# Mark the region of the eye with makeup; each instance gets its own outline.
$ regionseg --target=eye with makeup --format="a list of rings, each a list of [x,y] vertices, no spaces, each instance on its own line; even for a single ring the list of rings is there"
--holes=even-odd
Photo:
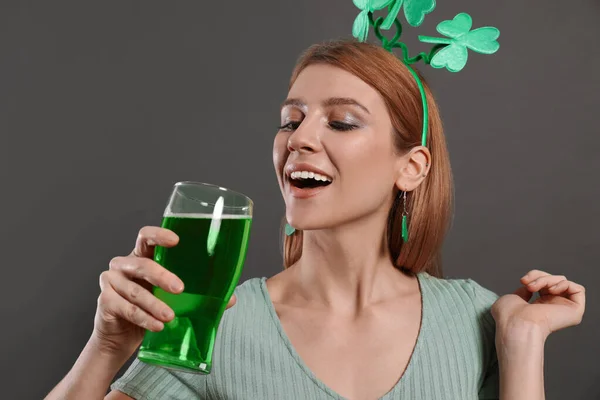
[[[356,129],[362,127],[362,123],[361,123],[355,118],[349,114],[345,114],[343,117],[334,115],[329,116],[327,124],[329,128],[335,131],[348,131]],[[287,132],[295,131],[299,127],[303,120],[293,120],[287,119],[282,125],[278,127],[279,131],[289,131]]]
[[[348,131],[359,128],[359,126],[354,124],[351,124],[340,121],[330,121],[329,123],[329,127],[334,130],[339,131]]]
[[[349,112],[332,112],[328,117],[328,123],[329,127],[333,130],[340,131],[348,131],[356,129],[362,127],[363,124],[355,117]]]
[[[348,131],[359,128],[359,125],[346,123],[341,121],[331,121],[327,124],[332,130],[339,131]],[[295,131],[300,125],[302,121],[290,121],[278,127],[278,131],[289,131],[287,132]]]
[[[295,131],[299,127],[302,122],[304,118],[304,113],[296,108],[286,107],[282,109],[281,121],[282,120],[282,124],[278,127],[278,131],[289,132]]]
[[[300,126],[301,122],[302,121],[287,121],[282,125],[278,127],[278,130],[281,131],[286,131],[290,132],[295,130]]]

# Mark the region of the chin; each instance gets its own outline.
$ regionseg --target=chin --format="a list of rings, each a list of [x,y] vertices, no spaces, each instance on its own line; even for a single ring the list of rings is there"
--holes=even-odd
[[[309,216],[293,215],[287,215],[287,221],[290,225],[296,229],[301,230],[319,230],[328,228],[333,226],[334,224],[331,222],[326,221],[326,217],[320,218],[314,215]]]

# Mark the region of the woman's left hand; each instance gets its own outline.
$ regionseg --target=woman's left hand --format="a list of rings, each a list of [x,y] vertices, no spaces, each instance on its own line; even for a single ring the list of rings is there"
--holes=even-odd
[[[498,299],[492,308],[492,313],[496,321],[497,326],[506,336],[514,332],[516,336],[521,334],[524,329],[535,329],[541,336],[544,341],[550,333],[571,326],[578,325],[582,320],[585,308],[585,290],[583,286],[568,280],[565,276],[552,275],[538,270],[532,270],[520,279],[523,285],[512,294],[504,295]],[[534,292],[539,292],[540,297],[530,304],[529,302]]]

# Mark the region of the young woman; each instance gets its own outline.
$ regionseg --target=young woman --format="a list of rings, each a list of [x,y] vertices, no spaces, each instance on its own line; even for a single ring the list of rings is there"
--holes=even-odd
[[[336,41],[313,46],[301,57],[293,73],[288,96],[281,109],[281,126],[274,140],[273,155],[275,170],[286,206],[286,221],[297,230],[284,238],[284,271],[270,278],[253,278],[238,286],[221,323],[215,345],[213,370],[210,375],[183,374],[137,362],[114,384],[106,399],[436,399],[543,399],[543,346],[550,332],[580,323],[584,310],[584,287],[561,277],[534,270],[522,277],[518,291],[500,298],[471,280],[442,279],[440,253],[451,212],[452,186],[451,171],[439,113],[428,87],[429,127],[427,146],[421,146],[422,106],[418,86],[403,62],[378,46],[352,41]],[[100,279],[101,288],[93,335],[70,372],[49,395],[49,399],[102,399],[115,375],[140,344],[145,329],[158,330],[173,317],[172,311],[147,290],[152,283],[174,293],[183,291],[181,280],[152,261],[153,245],[176,246],[178,238],[174,233],[157,227],[142,228],[131,256],[115,258]],[[401,216],[408,215],[408,240],[402,240]],[[541,297],[529,304],[533,292],[540,292]]]

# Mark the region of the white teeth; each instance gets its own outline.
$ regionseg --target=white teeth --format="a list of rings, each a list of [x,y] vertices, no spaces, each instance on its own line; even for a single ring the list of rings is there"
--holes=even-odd
[[[308,171],[295,171],[290,174],[291,179],[314,179],[320,181],[331,182],[331,179],[328,177],[323,175]]]

